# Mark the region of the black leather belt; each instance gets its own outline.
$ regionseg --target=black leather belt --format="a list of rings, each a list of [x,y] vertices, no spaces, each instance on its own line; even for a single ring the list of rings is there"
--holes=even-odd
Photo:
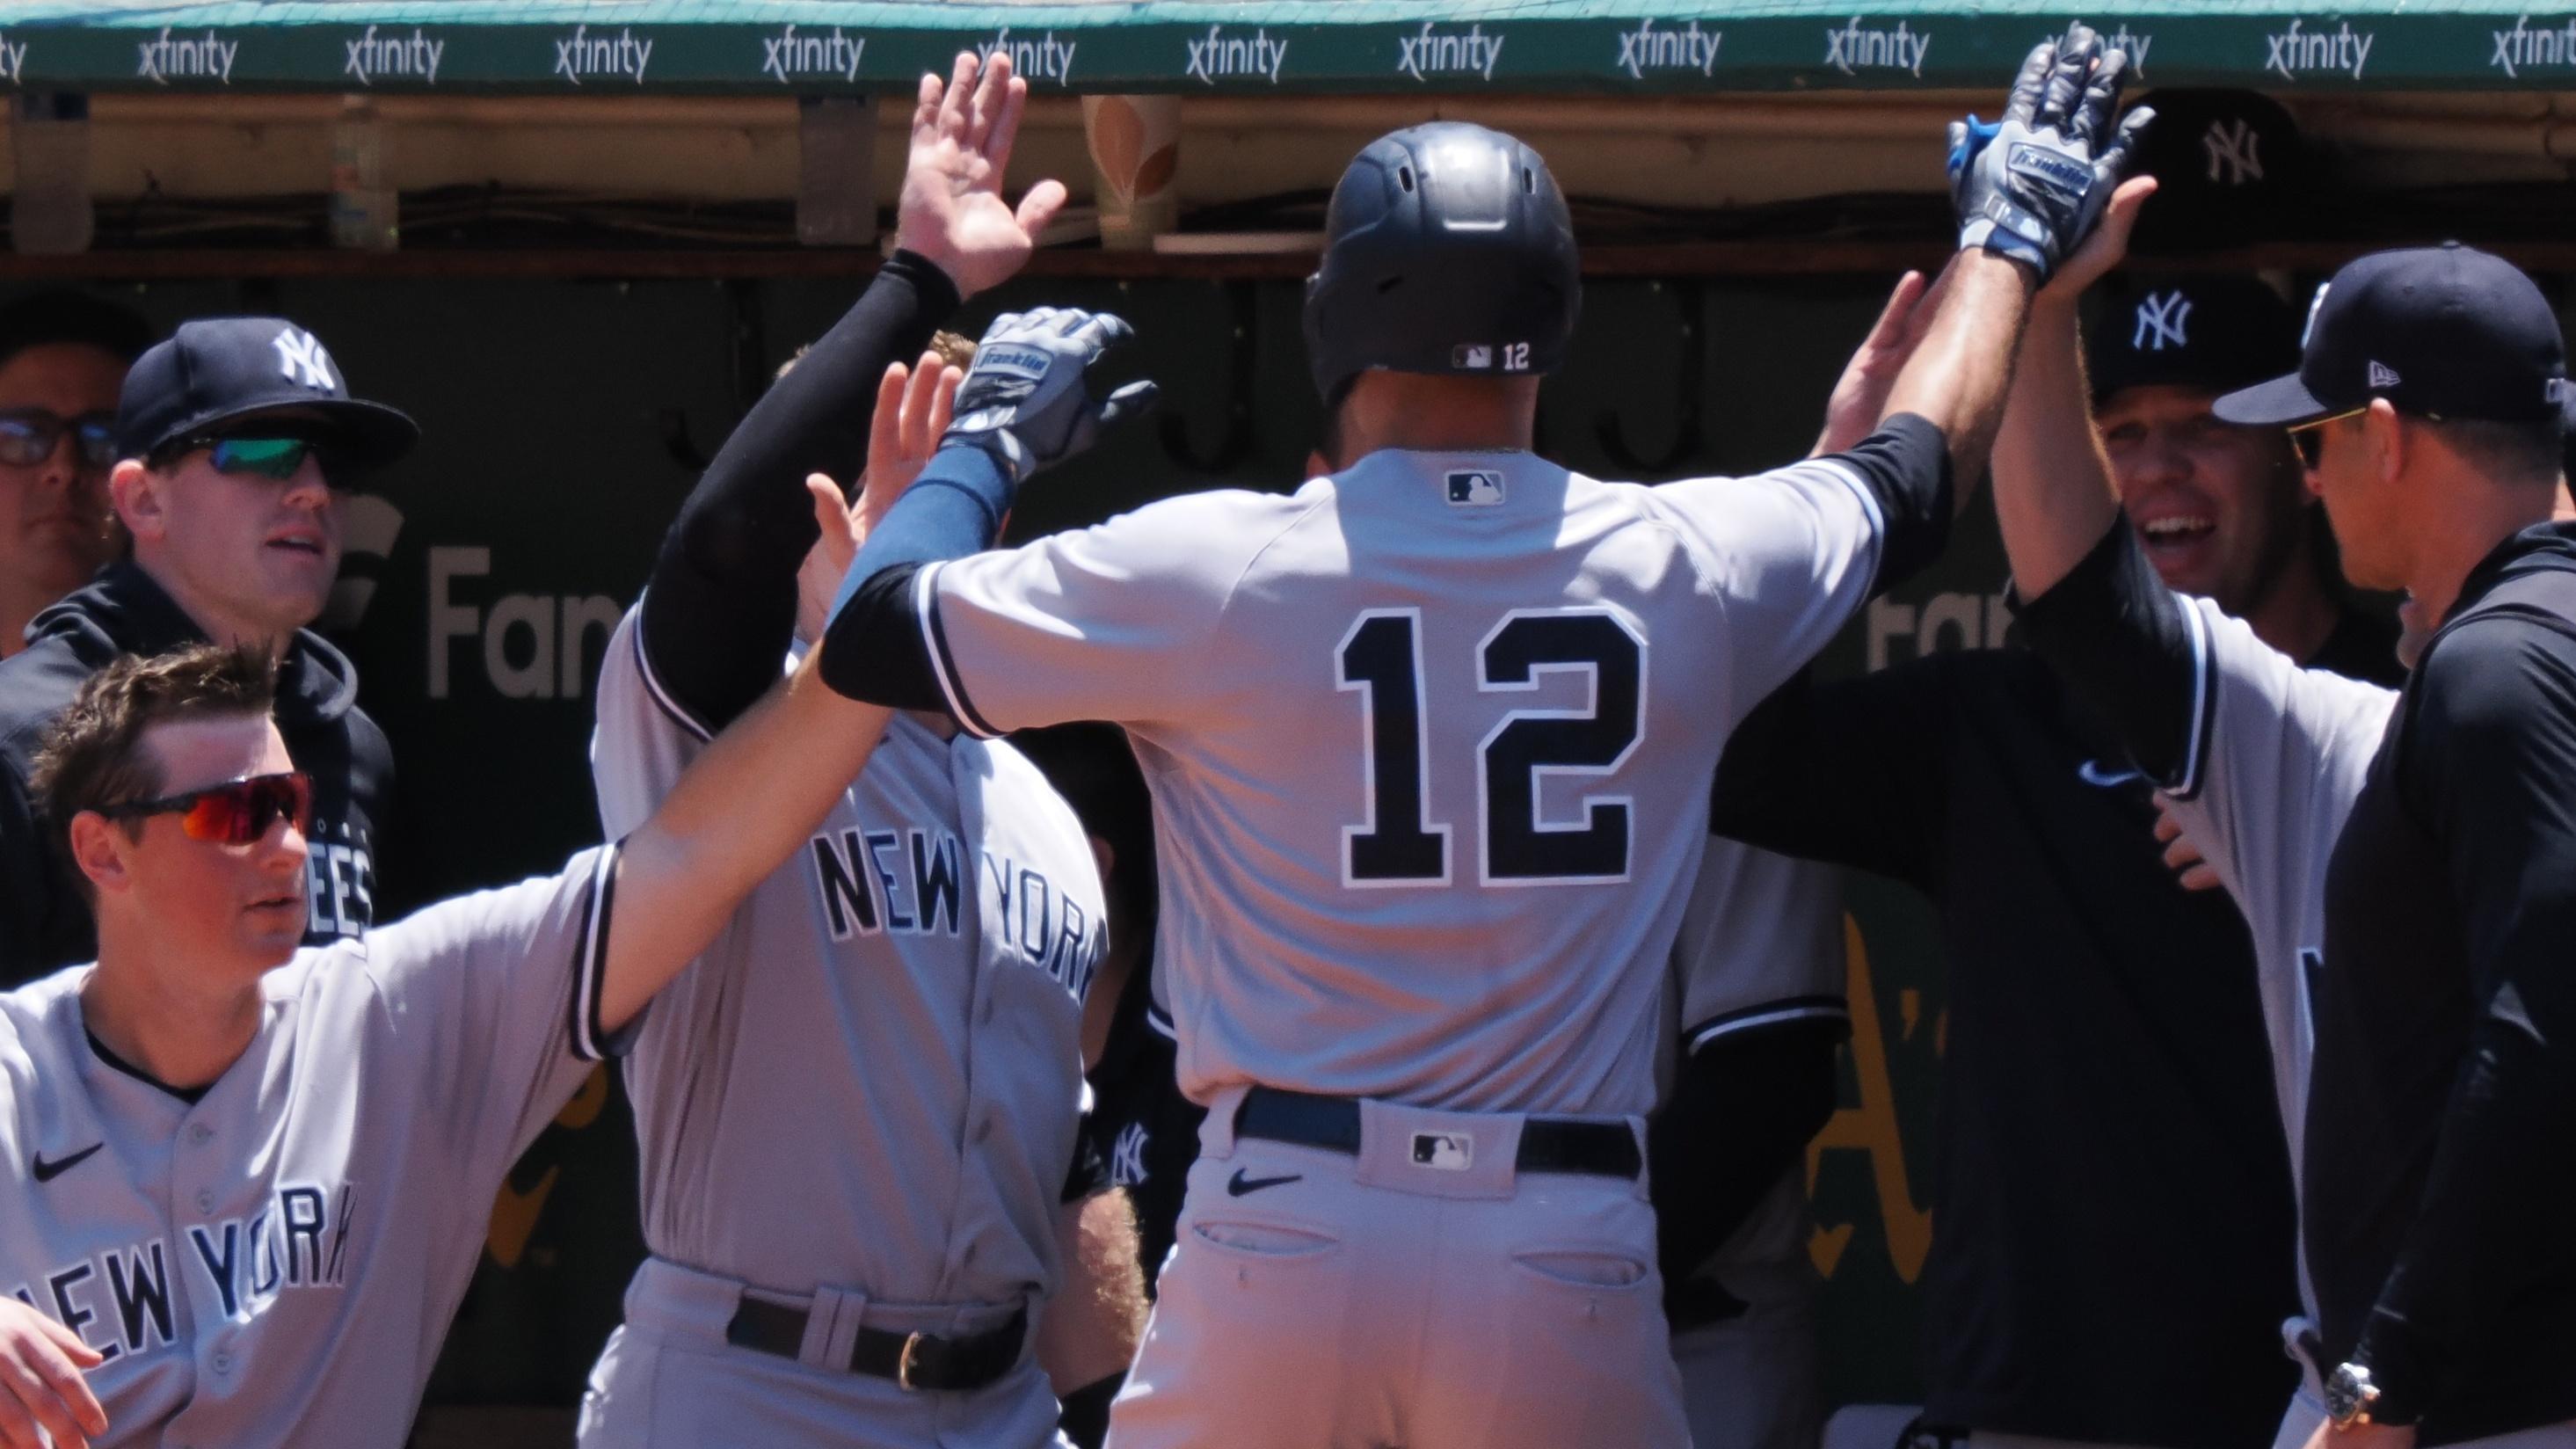
[[[1516,1162],[1518,1172],[1584,1174],[1631,1180],[1637,1179],[1644,1166],[1634,1133],[1626,1124],[1530,1116],[1523,1121]],[[1361,1108],[1357,1099],[1325,1096],[1256,1086],[1246,1092],[1235,1118],[1235,1135],[1327,1149],[1356,1156],[1361,1148]]]
[[[975,1391],[1001,1380],[1018,1362],[1025,1338],[1027,1314],[1024,1307],[1003,1324],[983,1333],[956,1339],[921,1333],[903,1334],[863,1326],[858,1329],[845,1367],[852,1372],[893,1380],[904,1390]],[[730,1344],[793,1359],[801,1359],[809,1311],[745,1297],[741,1299],[725,1333]]]

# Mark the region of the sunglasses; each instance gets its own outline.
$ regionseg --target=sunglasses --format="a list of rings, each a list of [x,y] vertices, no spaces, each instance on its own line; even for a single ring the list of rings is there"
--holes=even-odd
[[[348,461],[334,445],[314,438],[241,435],[192,437],[178,441],[162,450],[163,465],[200,448],[208,451],[210,464],[220,473],[236,476],[255,476],[278,482],[291,481],[309,456],[318,462],[327,483],[348,472]]]
[[[66,434],[74,436],[78,461],[83,467],[104,470],[117,460],[112,413],[100,411],[67,418],[43,407],[0,410],[0,464],[22,467],[38,466],[51,459]]]
[[[165,814],[180,814],[182,831],[191,840],[237,846],[259,842],[278,819],[290,820],[299,833],[309,834],[312,804],[311,777],[301,772],[252,776],[182,794],[100,808],[99,813],[111,819],[133,819]]]
[[[2314,471],[2321,467],[2324,435],[2321,430],[2329,424],[2364,415],[2370,411],[2369,405],[2364,406],[2288,427],[2287,432],[2304,469]]]

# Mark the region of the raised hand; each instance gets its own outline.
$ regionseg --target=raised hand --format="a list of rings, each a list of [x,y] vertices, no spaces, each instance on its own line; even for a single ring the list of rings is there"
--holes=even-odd
[[[998,52],[987,62],[961,51],[948,82],[926,73],[919,88],[907,166],[898,203],[897,244],[937,263],[967,298],[1010,278],[1028,261],[1037,237],[1067,200],[1066,187],[1051,178],[1033,185],[1014,209],[1001,196],[1002,181],[1027,103],[1027,82],[1013,75],[1008,57]]]
[[[881,380],[872,416],[867,456],[858,500],[846,501],[838,482],[819,472],[805,479],[819,528],[819,539],[800,567],[797,636],[809,642],[818,638],[845,573],[865,537],[920,472],[947,427],[963,370],[944,362],[937,352],[925,352],[915,367],[891,363]]]
[[[1989,249],[2029,265],[2043,282],[2079,246],[2098,221],[2130,159],[2135,139],[2153,117],[2144,106],[2114,124],[2127,67],[2124,52],[2103,49],[2096,32],[2077,22],[2061,38],[2043,42],[2031,51],[2010,92],[2002,121],[1989,125],[1973,115],[1950,126],[1949,170],[1961,227],[1960,247]]]
[[[988,329],[955,400],[956,416],[941,440],[941,447],[970,446],[991,453],[1014,488],[1031,474],[1088,448],[1103,429],[1150,409],[1157,395],[1151,381],[1132,382],[1103,398],[1095,396],[1090,372],[1109,349],[1132,338],[1130,325],[1112,314],[1038,307],[1024,314],[1004,313]]]
[[[91,1437],[105,1436],[109,1428],[106,1415],[83,1377],[83,1372],[104,1360],[68,1328],[14,1298],[0,1297],[0,1449],[42,1449],[49,1436],[54,1449],[85,1449]]]
[[[1927,303],[1928,286],[1922,273],[1908,270],[1899,279],[1875,324],[1847,365],[1828,400],[1824,428],[1809,456],[1821,456],[1850,449],[1874,431],[1884,415],[1886,400],[1899,374],[1922,338],[1934,308]]]

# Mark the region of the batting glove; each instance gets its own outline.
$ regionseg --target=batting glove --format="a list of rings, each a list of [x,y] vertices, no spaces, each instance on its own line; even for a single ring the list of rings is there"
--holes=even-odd
[[[2043,42],[2031,51],[2011,89],[2002,121],[1989,124],[1972,115],[1949,126],[1948,170],[1961,225],[1960,248],[1985,248],[2029,264],[2044,281],[2092,230],[2131,162],[2135,139],[2152,119],[2152,110],[2140,106],[2114,124],[2128,63],[2123,51],[2103,49],[2097,33],[2078,22],[2061,38]]]
[[[1153,382],[1137,381],[1095,400],[1090,374],[1109,349],[1132,338],[1132,327],[1115,315],[1071,309],[1042,308],[999,316],[985,334],[955,400],[953,417],[940,446],[972,446],[990,453],[1014,488],[1030,475],[1089,448],[1104,428],[1150,409],[1157,396]]]

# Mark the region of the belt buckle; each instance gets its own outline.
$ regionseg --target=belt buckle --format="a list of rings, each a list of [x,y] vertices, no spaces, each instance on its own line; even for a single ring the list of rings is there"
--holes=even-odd
[[[912,1379],[918,1349],[925,1335],[916,1331],[907,1335],[898,1360],[896,1379],[899,1389],[908,1392],[916,1392],[917,1388]]]

